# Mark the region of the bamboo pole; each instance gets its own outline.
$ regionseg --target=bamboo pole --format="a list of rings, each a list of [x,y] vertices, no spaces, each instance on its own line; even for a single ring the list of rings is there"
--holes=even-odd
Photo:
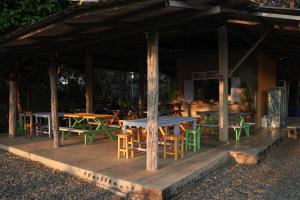
[[[14,137],[16,136],[16,127],[17,121],[16,122],[17,109],[16,100],[17,93],[16,86],[16,82],[15,78],[13,74],[11,74],[10,77],[9,84],[10,88],[9,95],[9,136]]]
[[[92,113],[93,111],[93,59],[91,54],[87,53],[86,52],[85,65],[85,82],[86,100],[86,113]]]
[[[147,40],[147,74],[148,90],[147,113],[147,162],[146,167],[148,171],[154,171],[158,170],[159,163],[158,146],[158,112],[159,90],[159,62],[158,58],[159,54],[158,49],[158,30],[155,30],[146,34]]]
[[[57,64],[54,62],[56,61],[51,61],[51,63],[49,69],[50,82],[51,96],[51,124],[54,141],[54,148],[58,148],[59,146],[59,140],[58,125],[57,106],[57,87],[56,83],[57,77]]]
[[[223,26],[219,28],[219,124],[220,122],[219,137],[220,141],[228,141],[228,43],[227,30],[226,26]]]

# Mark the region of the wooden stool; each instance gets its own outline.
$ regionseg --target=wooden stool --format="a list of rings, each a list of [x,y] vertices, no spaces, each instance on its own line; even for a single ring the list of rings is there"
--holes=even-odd
[[[174,159],[177,160],[178,160],[178,151],[180,147],[181,154],[181,158],[184,158],[184,136],[182,135],[165,135],[164,138],[164,159],[166,159],[167,155],[174,155]],[[173,146],[173,151],[167,151],[167,142],[170,142],[170,146]]]
[[[135,128],[129,128],[131,129],[127,129],[127,134],[129,134],[133,136],[133,141],[136,145],[137,143],[139,148],[143,147],[141,145],[141,137],[140,135],[141,131],[139,129]]]
[[[121,151],[128,160],[129,156],[129,150],[131,153],[131,157],[134,157],[134,146],[133,135],[129,134],[126,134],[122,133],[117,135],[118,139],[118,158],[120,158],[120,157]]]
[[[289,126],[287,127],[288,133],[288,138],[290,138],[297,139],[298,137],[297,127],[293,126]]]
[[[32,139],[33,133],[33,115],[32,111],[28,112],[24,112],[23,115],[23,130],[24,130],[23,132],[25,136],[28,134],[30,139]],[[27,117],[29,117],[29,121],[28,122]]]

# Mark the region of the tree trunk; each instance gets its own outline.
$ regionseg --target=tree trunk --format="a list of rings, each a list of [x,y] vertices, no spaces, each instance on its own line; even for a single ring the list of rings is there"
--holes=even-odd
[[[58,148],[59,146],[59,140],[58,125],[57,106],[57,87],[56,83],[57,77],[57,64],[53,61],[52,60],[49,69],[50,82],[51,94],[51,122],[52,130],[54,141],[54,148]]]
[[[158,146],[158,112],[159,90],[159,78],[158,80],[159,75],[158,44],[158,30],[153,30],[155,31],[147,33],[147,41],[148,39],[147,46],[148,51],[147,54],[147,79],[148,85],[147,118],[147,171],[157,171],[159,163]]]
[[[93,111],[93,59],[91,54],[87,53],[86,55],[85,64],[85,80],[86,98],[86,113],[92,113]]]
[[[16,118],[17,113],[16,96],[17,94],[16,89],[16,83],[15,78],[13,74],[11,74],[10,79],[9,86],[10,84],[9,99],[9,136],[14,137],[16,136],[16,123],[17,125]]]
[[[219,124],[220,122],[219,137],[220,141],[228,141],[228,45],[227,30],[226,26],[223,26],[219,28]]]

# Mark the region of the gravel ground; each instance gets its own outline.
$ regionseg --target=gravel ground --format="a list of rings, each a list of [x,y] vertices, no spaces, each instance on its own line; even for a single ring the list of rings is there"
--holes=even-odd
[[[116,200],[121,198],[115,195],[110,192],[100,188],[67,174],[56,171],[46,167],[36,162],[34,162],[18,157],[6,152],[0,151],[0,199],[44,199],[42,200],[51,199],[103,199]]]
[[[286,140],[271,150],[271,153],[259,164],[255,166],[239,165],[232,162],[228,163],[227,165],[212,173],[204,179],[192,186],[185,188],[183,192],[173,199],[189,199],[187,200],[196,199],[276,199],[284,200],[287,199],[300,199],[300,143],[295,140]]]

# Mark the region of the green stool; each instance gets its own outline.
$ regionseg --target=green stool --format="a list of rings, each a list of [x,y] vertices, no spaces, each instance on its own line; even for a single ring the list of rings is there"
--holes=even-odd
[[[19,136],[23,135],[23,121],[21,116],[19,114],[18,117],[19,115],[17,122],[17,135]]]
[[[196,129],[187,129],[185,135],[185,149],[186,151],[191,150],[191,146],[192,147],[194,152],[195,152],[200,149],[200,126],[198,125],[197,124]]]
[[[205,115],[204,118],[204,123],[209,124],[213,124],[212,120],[210,119],[209,115]],[[211,130],[211,134],[214,135],[214,131],[213,127],[207,127]]]

